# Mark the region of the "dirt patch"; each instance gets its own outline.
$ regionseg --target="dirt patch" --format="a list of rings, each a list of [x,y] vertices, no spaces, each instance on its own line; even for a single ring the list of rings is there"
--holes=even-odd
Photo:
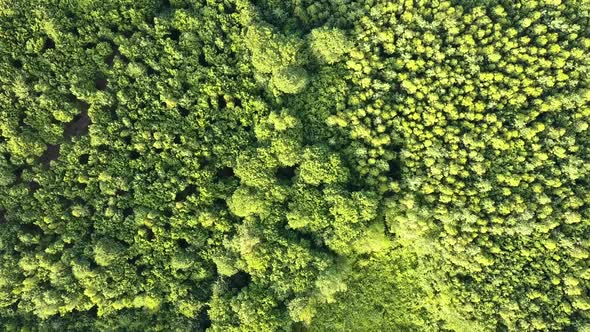
[[[281,167],[276,170],[276,177],[280,179],[281,180],[291,181],[292,179],[295,175],[296,167],[292,166],[290,167]]]
[[[95,86],[97,90],[104,91],[107,89],[108,82],[107,79],[100,77],[95,80]]]
[[[28,188],[30,193],[34,193],[36,191],[40,188],[41,188],[40,184],[35,181],[30,181],[28,185]]]
[[[115,44],[111,41],[107,41],[110,45],[112,50],[111,54],[104,59],[105,63],[110,67],[113,67],[116,58],[117,58],[121,59],[119,60],[125,63],[129,63],[129,59],[121,53],[117,45]]]
[[[15,177],[15,180],[14,185],[18,185],[18,184],[22,183],[22,174],[24,170],[23,168],[17,168],[13,173]]]
[[[244,288],[250,284],[251,280],[251,278],[249,274],[243,271],[238,271],[238,272],[227,279],[229,287],[238,290],[238,291]]]
[[[386,174],[392,179],[396,181],[397,181],[401,180],[402,176],[401,171],[402,173],[402,168],[401,163],[397,160],[395,159],[388,162],[389,167],[389,171]]]
[[[181,35],[181,31],[180,31],[177,29],[171,29],[170,32],[170,38],[173,40],[178,41]]]
[[[229,178],[234,176],[234,172],[233,168],[228,167],[224,167],[220,169],[219,169],[217,173],[217,177],[224,178]]]
[[[177,109],[179,113],[182,117],[187,117],[190,113],[191,112],[187,109],[182,107],[177,107]]]
[[[113,48],[113,52],[107,57],[105,59],[105,63],[110,67],[112,67],[114,64],[115,57],[121,55],[117,47],[115,45]]]
[[[218,109],[223,109],[227,108],[227,102],[224,95],[218,95],[217,98]]]
[[[89,158],[89,154],[83,154],[78,157],[78,159],[79,163],[83,165],[84,165],[88,164]]]
[[[194,195],[198,193],[198,190],[196,186],[191,184],[192,185],[188,185],[185,189],[181,191],[176,193],[175,201],[178,202],[186,200],[186,198],[190,195]]]
[[[70,96],[70,99],[74,99],[73,102],[80,111],[80,113],[73,118],[70,122],[65,125],[64,130],[64,138],[68,139],[74,136],[81,136],[88,133],[88,128],[91,123],[91,120],[88,114],[89,105],[85,102],[77,99],[73,96]],[[41,163],[48,166],[52,160],[57,160],[60,154],[60,144],[48,144],[46,149],[39,159]],[[37,189],[35,185],[29,188],[33,191]]]
[[[52,144],[48,145],[46,150],[43,154],[40,159],[41,163],[48,165],[53,160],[54,160],[58,159],[60,151],[60,145],[50,145]]]
[[[43,47],[43,51],[45,51],[51,49],[55,49],[55,44],[54,40],[48,37],[45,40]]]
[[[87,106],[81,113],[77,115],[74,119],[65,126],[64,133],[64,137],[67,139],[74,136],[80,136],[84,135],[88,133],[88,128],[91,123],[91,120],[88,114]]]
[[[199,64],[204,67],[211,67],[211,64],[207,61],[204,53],[202,52],[201,52],[198,57]]]

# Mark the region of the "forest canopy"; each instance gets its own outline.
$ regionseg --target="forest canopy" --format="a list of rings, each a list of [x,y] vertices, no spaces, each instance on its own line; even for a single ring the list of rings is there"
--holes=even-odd
[[[0,331],[489,331],[590,331],[590,2],[584,0],[97,0],[0,0]]]

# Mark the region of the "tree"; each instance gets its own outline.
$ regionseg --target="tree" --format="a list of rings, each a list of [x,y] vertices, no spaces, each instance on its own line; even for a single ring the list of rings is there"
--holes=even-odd
[[[323,28],[317,28],[312,31],[309,36],[309,41],[312,54],[317,58],[320,63],[333,64],[339,61],[343,55],[350,51],[352,47],[351,43],[343,31],[338,29],[322,27]]]

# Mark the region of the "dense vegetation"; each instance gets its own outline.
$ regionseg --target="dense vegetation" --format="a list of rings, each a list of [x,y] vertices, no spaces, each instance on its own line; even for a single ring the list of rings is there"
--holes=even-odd
[[[466,1],[410,0],[0,0],[0,330],[14,331],[414,331],[590,331],[590,3],[586,0]]]

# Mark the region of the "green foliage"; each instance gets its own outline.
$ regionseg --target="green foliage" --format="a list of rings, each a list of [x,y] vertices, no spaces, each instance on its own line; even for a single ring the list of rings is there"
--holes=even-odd
[[[426,309],[432,303],[433,299],[429,297],[425,271],[417,265],[416,258],[405,252],[397,251],[388,252],[371,259],[357,262],[346,277],[347,291],[335,294],[333,299],[328,303],[319,306],[309,327],[309,331],[343,331],[347,330],[364,331],[437,331],[435,320]]]
[[[582,0],[510,1],[267,0],[186,1],[182,0],[88,1],[0,1],[0,330],[18,331],[587,331],[590,324],[590,162],[589,3]]]
[[[250,49],[251,53],[252,66],[254,67],[254,73],[260,81],[268,85],[271,91],[275,91],[279,93],[294,94],[301,92],[307,84],[308,78],[306,70],[302,66],[307,62],[307,58],[302,52],[305,43],[299,38],[283,35],[266,25],[255,25],[248,28],[245,37],[246,45]]]
[[[347,169],[343,167],[342,162],[338,155],[330,152],[327,148],[320,146],[307,149],[303,152],[301,164],[299,170],[299,177],[304,183],[316,186],[322,184],[326,184],[345,183],[349,175]]]
[[[338,29],[319,28],[313,30],[309,35],[311,51],[318,60],[322,63],[333,64],[341,60],[342,56],[351,50],[351,46],[344,32]]]
[[[281,92],[289,94],[295,94],[301,92],[305,87],[307,85],[308,77],[307,73],[304,69],[295,67],[285,67],[275,72],[272,77],[270,82],[271,86],[275,88]]]
[[[123,246],[110,239],[100,239],[94,247],[94,259],[98,265],[103,266],[107,266],[111,265],[116,262],[120,255],[123,250]]]

